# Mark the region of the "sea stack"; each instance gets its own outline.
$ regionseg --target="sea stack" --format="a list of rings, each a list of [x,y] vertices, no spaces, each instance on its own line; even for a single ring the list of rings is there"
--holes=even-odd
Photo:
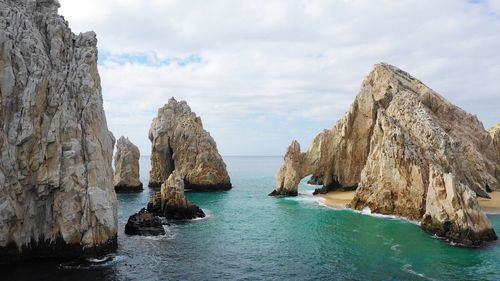
[[[117,140],[116,147],[117,149],[114,160],[115,166],[115,171],[113,181],[114,188],[117,193],[128,192],[141,192],[143,189],[143,185],[139,178],[139,165],[140,151],[129,139],[122,136]]]
[[[156,193],[148,204],[148,211],[157,216],[172,220],[185,220],[205,217],[204,212],[197,206],[190,203],[185,196],[184,191],[184,181],[176,170],[174,171],[164,183],[161,187],[161,191]]]
[[[496,190],[500,188],[498,156],[491,137],[477,118],[452,104],[406,72],[387,64],[378,64],[363,82],[361,89],[350,110],[334,127],[319,134],[305,153],[297,152],[298,143],[293,142],[285,158],[285,162],[277,174],[275,195],[296,195],[299,181],[307,175],[323,176],[324,187],[330,190],[340,188],[347,189],[356,188],[356,194],[350,206],[359,210],[367,208],[376,213],[396,215],[421,222],[422,228],[429,233],[438,235],[466,246],[478,245],[497,238],[492,226],[477,204],[476,196],[489,197],[487,190]]]
[[[95,33],[89,32],[78,35],[72,33],[63,17],[56,14],[60,5],[57,0],[17,1],[0,1],[0,158],[0,263],[32,258],[96,256],[114,251],[117,246],[117,202],[112,182],[112,156],[114,137],[108,129],[103,108],[100,80],[97,68],[97,41]]]
[[[150,179],[149,187],[160,187],[169,177],[174,170],[183,178],[186,190],[207,191],[228,190],[232,187],[225,163],[218,152],[216,143],[208,132],[204,130],[201,119],[192,111],[185,101],[177,101],[172,97],[165,106],[159,109],[157,117],[153,119],[149,133],[149,138],[152,143]]]

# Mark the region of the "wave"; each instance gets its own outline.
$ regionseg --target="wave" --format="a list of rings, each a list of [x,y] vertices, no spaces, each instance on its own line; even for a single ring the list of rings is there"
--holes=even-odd
[[[58,268],[63,269],[80,269],[84,270],[92,268],[105,267],[113,266],[126,260],[127,258],[126,256],[110,254],[111,255],[106,255],[101,257],[93,258],[80,259],[62,263],[58,264]]]
[[[401,268],[403,271],[411,274],[423,278],[421,279],[430,280],[437,280],[432,278],[431,278],[422,273],[418,272],[413,269],[411,264],[404,264]]]

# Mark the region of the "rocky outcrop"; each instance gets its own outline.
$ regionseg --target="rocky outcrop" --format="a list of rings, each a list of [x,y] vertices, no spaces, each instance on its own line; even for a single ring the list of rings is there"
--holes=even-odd
[[[497,151],[497,157],[500,157],[500,123],[496,123],[493,127],[488,130],[490,134],[493,141],[493,144],[495,148]]]
[[[115,166],[115,171],[113,180],[113,184],[116,192],[141,192],[143,189],[143,185],[139,178],[139,162],[140,154],[139,150],[129,139],[122,136],[118,140],[116,144],[117,151],[116,151],[114,160]]]
[[[164,217],[171,220],[185,220],[205,217],[204,212],[197,206],[190,203],[184,195],[184,181],[180,176],[178,172],[174,171],[167,180],[161,187],[161,191],[155,193],[148,205],[147,210],[157,216]]]
[[[112,154],[114,138],[108,130],[103,109],[100,81],[97,66],[96,35],[92,32],[76,35],[72,33],[63,17],[57,14],[59,4],[57,0],[33,0],[0,1],[0,195],[0,263],[35,257],[68,257],[101,255],[116,249],[117,221],[117,202],[112,183]]]
[[[125,227],[125,234],[130,235],[152,236],[165,235],[165,231],[163,227],[163,224],[160,218],[154,215],[143,208],[137,213],[129,217],[129,218]]]
[[[351,207],[358,209],[370,208],[372,212],[396,215],[423,222],[422,227],[427,231],[467,245],[476,245],[496,237],[490,224],[477,205],[476,196],[488,197],[487,189],[495,190],[499,188],[499,179],[495,173],[499,167],[497,155],[490,136],[476,117],[451,104],[438,94],[405,72],[387,64],[378,64],[365,80],[349,112],[334,127],[319,134],[306,152],[302,153],[298,144],[294,142],[285,157],[285,162],[277,174],[275,194],[296,194],[298,184],[302,178],[311,174],[324,176],[324,186],[345,189],[357,188]]]
[[[174,170],[184,179],[185,188],[189,190],[202,191],[227,190],[232,188],[229,176],[226,170],[226,166],[219,153],[215,142],[208,132],[203,129],[201,119],[192,111],[185,101],[178,102],[172,97],[167,104],[159,110],[156,118],[154,118],[149,132],[149,138],[152,143],[150,179],[149,184],[150,187],[158,187],[163,184]]]

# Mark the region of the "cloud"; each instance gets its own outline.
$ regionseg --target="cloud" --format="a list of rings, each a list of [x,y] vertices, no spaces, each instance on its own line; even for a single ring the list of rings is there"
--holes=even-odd
[[[411,0],[374,2],[369,0],[349,1],[188,1],[93,0],[85,1],[60,0],[62,6],[60,10],[76,33],[93,29],[98,33],[100,55],[99,68],[102,79],[104,100],[109,126],[116,136],[127,135],[140,147],[142,154],[149,154],[150,146],[147,135],[150,123],[157,111],[171,96],[188,101],[194,111],[201,116],[205,127],[215,138],[222,154],[257,155],[282,155],[292,139],[298,139],[304,147],[324,128],[330,127],[347,111],[363,80],[374,64],[383,61],[393,64],[411,73],[454,103],[479,116],[487,128],[500,120],[500,10],[499,1]]]

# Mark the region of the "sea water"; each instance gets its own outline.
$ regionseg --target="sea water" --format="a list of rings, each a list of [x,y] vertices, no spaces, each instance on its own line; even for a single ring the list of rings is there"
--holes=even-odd
[[[147,156],[141,158],[141,179],[145,186],[144,192],[137,194],[119,194],[119,232],[117,253],[103,258],[83,261],[32,261],[1,268],[0,280],[249,280],[500,280],[500,241],[486,247],[475,249],[455,247],[425,233],[415,223],[396,218],[372,216],[367,212],[356,212],[346,209],[334,209],[324,206],[318,198],[311,195],[314,188],[303,181],[300,185],[298,198],[273,198],[266,195],[274,189],[274,176],[282,161],[282,157],[224,157],[234,188],[226,192],[202,193],[186,193],[191,202],[198,205],[208,214],[207,218],[174,224],[166,228],[166,235],[157,237],[126,236],[123,231],[128,217],[146,205],[153,191],[147,187],[150,164]],[[489,218],[500,235],[500,215],[490,214]]]

